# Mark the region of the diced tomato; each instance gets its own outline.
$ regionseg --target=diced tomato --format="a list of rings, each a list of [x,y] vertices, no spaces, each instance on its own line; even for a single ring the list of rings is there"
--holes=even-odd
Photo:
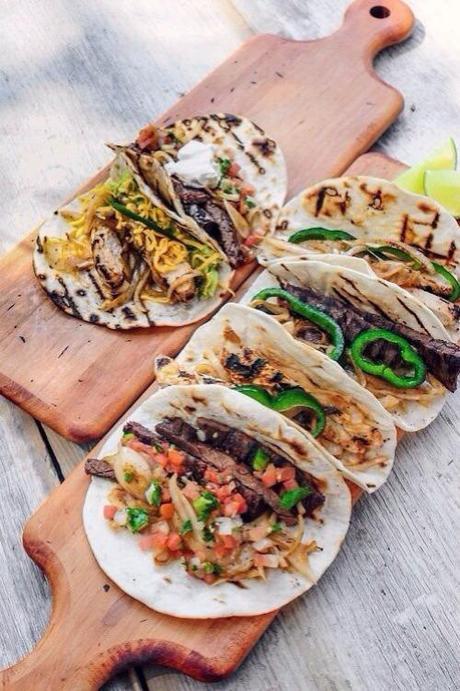
[[[177,533],[173,532],[168,536],[166,545],[170,551],[174,552],[180,549],[182,541],[180,535]]]
[[[114,516],[118,509],[116,506],[112,505],[105,505],[103,508],[103,515],[105,519],[111,520],[115,517]]]
[[[167,453],[168,459],[172,466],[177,468],[183,465],[185,457],[184,453],[174,448],[170,448]]]
[[[296,472],[294,467],[292,466],[284,466],[286,467],[279,468],[278,471],[278,481],[283,482],[295,479]]]
[[[153,456],[153,459],[160,465],[164,468],[168,463],[168,457],[165,453],[161,453],[155,452]]]
[[[250,233],[244,241],[244,245],[248,247],[254,246],[260,242],[263,236],[255,233]]]
[[[238,493],[237,493],[233,495],[233,500],[235,504],[237,509],[237,513],[245,513],[246,510],[247,512],[247,505],[246,501],[242,495]]]
[[[175,510],[173,503],[163,503],[165,504],[161,504],[159,511],[161,517],[167,520],[169,520],[173,517]]]
[[[198,484],[192,481],[187,482],[183,490],[182,489],[182,494],[188,499],[192,501],[199,497],[200,489]]]
[[[243,196],[250,196],[254,194],[255,192],[255,188],[249,184],[247,183],[243,183],[245,184],[241,186],[240,190]]]
[[[237,176],[241,168],[241,166],[235,162],[233,161],[230,165],[227,171],[227,175],[231,177],[233,177]]]
[[[214,583],[215,579],[215,576],[212,574],[205,574],[203,577],[203,579],[206,583],[210,585]]]
[[[140,130],[136,140],[136,142],[141,149],[145,149],[150,147],[154,145],[156,140],[157,135],[156,130],[156,126],[152,123],[150,123],[144,127]]]
[[[228,551],[224,543],[221,542],[215,545],[213,550],[216,556],[219,558],[225,557],[227,555]]]
[[[232,492],[231,488],[227,485],[223,485],[223,486],[216,488],[215,493],[219,501],[224,503],[226,499],[230,497]]]
[[[291,479],[284,482],[283,485],[284,489],[289,490],[293,489],[299,486],[295,479]]]
[[[160,550],[164,549],[167,543],[168,539],[169,536],[162,533],[155,533],[151,535],[152,539],[152,548],[157,549],[155,550]]]
[[[219,477],[217,472],[211,468],[207,467],[205,471],[204,477],[206,481],[217,483],[219,482]]]
[[[155,537],[156,536],[152,534],[150,535],[145,535],[140,538],[139,543],[138,543],[141,550],[146,551],[152,550],[154,546]]]
[[[271,487],[277,483],[277,469],[273,465],[269,465],[266,469],[261,478],[263,484],[267,487]]]
[[[232,517],[236,515],[237,512],[236,505],[232,500],[224,505],[224,515],[228,517]]]
[[[161,501],[164,503],[170,502],[171,500],[171,496],[168,488],[166,487],[162,487],[161,492]]]
[[[238,542],[234,536],[232,535],[223,535],[222,538],[224,545],[227,550],[231,550],[235,549],[238,544]]]

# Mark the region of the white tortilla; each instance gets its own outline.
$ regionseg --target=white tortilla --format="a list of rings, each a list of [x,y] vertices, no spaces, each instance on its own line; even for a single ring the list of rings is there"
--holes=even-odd
[[[244,347],[249,348],[258,356],[265,358],[291,381],[313,395],[317,395],[317,391],[336,391],[344,394],[348,400],[352,399],[366,416],[369,423],[381,433],[383,442],[378,451],[386,460],[385,464],[361,469],[346,465],[331,453],[326,452],[332,462],[343,475],[368,492],[373,492],[385,482],[392,469],[396,444],[396,430],[391,416],[374,396],[345,373],[341,366],[319,351],[294,338],[277,322],[268,315],[237,303],[228,303],[211,320],[198,329],[176,359],[178,370],[197,375],[199,365],[206,365],[216,378],[225,378],[225,371],[221,364],[222,351],[240,353]],[[316,440],[303,430],[314,444],[321,444],[321,440]],[[288,423],[298,427],[295,421],[286,418]]]
[[[375,312],[372,302],[377,303],[395,323],[402,323],[418,331],[422,330],[416,316],[431,336],[448,341],[452,340],[444,327],[436,316],[414,296],[401,288],[380,278],[355,271],[349,268],[336,266],[319,261],[279,260],[270,264],[267,270],[260,274],[240,300],[242,304],[249,305],[254,295],[265,287],[279,287],[278,277],[299,286],[307,285],[328,295],[334,286],[340,289],[345,279],[351,280],[355,286],[354,305],[370,312]],[[433,400],[429,408],[416,401],[407,401],[405,410],[395,411],[391,413],[395,425],[405,431],[416,431],[425,427],[435,419],[441,410],[446,398],[447,392]],[[347,292],[347,298],[351,300],[351,293]],[[348,292],[351,285],[346,282]]]
[[[113,482],[95,477],[89,486],[83,509],[83,523],[90,546],[100,567],[123,591],[156,611],[183,618],[211,618],[258,615],[277,609],[307,591],[314,583],[299,574],[270,570],[266,581],[250,579],[244,582],[244,589],[228,583],[211,586],[189,576],[178,561],[161,567],[155,565],[151,555],[139,549],[137,537],[124,530],[113,531],[103,517],[103,508]],[[322,549],[309,556],[309,567],[316,582],[333,560],[339,550],[348,528],[351,509],[350,493],[343,479],[319,448],[294,427],[287,424],[285,418],[241,394],[219,385],[171,386],[156,392],[135,411],[130,418],[152,429],[165,416],[180,416],[192,424],[201,415],[243,430],[261,442],[269,444],[291,458],[293,462],[323,482],[326,500],[318,515],[320,520],[306,519],[306,534],[309,539],[315,539]],[[100,453],[100,458],[116,450],[122,430],[121,424],[110,436]]]
[[[319,227],[345,230],[359,239],[367,241],[383,240],[404,242],[418,247],[423,250],[429,249],[441,257],[450,257],[456,264],[460,263],[460,228],[455,218],[439,204],[430,198],[405,191],[392,182],[383,179],[365,176],[346,176],[339,178],[324,180],[306,189],[287,203],[282,210],[278,219],[275,238],[286,241],[293,232],[302,228]]]
[[[69,230],[69,226],[59,213],[66,210],[78,212],[81,207],[77,199],[59,210],[40,226],[33,258],[34,271],[43,288],[59,308],[73,316],[95,324],[102,325],[112,329],[129,329],[141,327],[145,328],[153,326],[178,326],[192,323],[213,312],[228,294],[227,287],[234,273],[224,258],[219,268],[220,288],[212,298],[204,299],[196,297],[192,301],[169,304],[150,301],[144,301],[145,312],[140,310],[133,300],[110,311],[100,309],[105,298],[95,288],[96,274],[95,270],[81,271],[71,274],[56,270],[50,266],[42,249],[47,237],[64,238]],[[130,167],[122,154],[118,154],[111,169],[111,177],[115,179]],[[148,197],[149,190],[142,180],[136,179],[142,191]],[[209,240],[205,234],[204,241]]]

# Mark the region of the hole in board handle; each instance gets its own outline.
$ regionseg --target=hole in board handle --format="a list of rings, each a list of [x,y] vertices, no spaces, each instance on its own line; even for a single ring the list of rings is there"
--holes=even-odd
[[[390,9],[384,6],[380,5],[377,5],[372,7],[369,11],[371,15],[375,18],[379,19],[383,19],[389,17],[391,13]]]

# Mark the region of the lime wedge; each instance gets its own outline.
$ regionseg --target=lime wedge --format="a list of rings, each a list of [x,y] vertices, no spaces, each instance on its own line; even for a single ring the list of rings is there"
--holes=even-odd
[[[432,151],[424,161],[410,168],[397,177],[394,181],[398,186],[405,190],[419,194],[424,194],[424,173],[428,170],[455,170],[457,162],[457,155],[456,146],[452,138],[448,138],[445,142]]]
[[[460,217],[460,171],[454,170],[427,170],[424,174],[424,190],[425,194],[438,202],[448,210],[453,216]]]

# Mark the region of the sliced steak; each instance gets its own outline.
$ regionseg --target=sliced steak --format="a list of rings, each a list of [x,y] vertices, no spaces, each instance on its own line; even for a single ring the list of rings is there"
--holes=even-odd
[[[231,267],[235,268],[244,263],[245,257],[241,247],[239,236],[232,222],[224,208],[214,201],[210,193],[204,188],[198,188],[187,186],[176,177],[172,177],[174,188],[182,203],[185,211],[191,217],[215,240],[219,243],[228,258]]]
[[[260,515],[266,510],[266,506],[260,494],[251,488],[246,486],[235,477],[235,481],[238,490],[245,500],[248,508],[243,517],[248,521],[252,521]],[[205,483],[205,472],[208,465],[207,460],[186,450],[185,473],[201,485]],[[167,437],[162,437],[136,422],[127,422],[124,427],[124,431],[133,433],[138,440],[145,444],[157,447]]]
[[[298,468],[286,458],[259,443],[244,432],[232,428],[222,423],[211,420],[200,418],[198,422],[200,431],[204,433],[206,442],[230,454],[238,461],[250,466],[253,453],[258,448],[262,448],[267,454],[270,462],[279,467],[294,466],[296,473],[296,481],[300,486],[309,488],[313,491],[301,501],[309,516],[316,509],[324,503],[325,499],[312,476]]]
[[[85,470],[86,474],[101,477],[106,479],[116,481],[115,473],[111,465],[106,461],[102,459],[92,458],[88,458],[85,462]]]
[[[244,465],[235,461],[231,456],[199,440],[195,429],[180,418],[167,419],[156,425],[156,430],[159,434],[178,447],[186,452],[199,457],[225,475],[228,481],[234,480],[263,499],[266,505],[272,509],[277,515],[289,525],[295,524],[296,520],[294,515],[280,507],[278,495],[272,490],[264,486],[262,482]]]
[[[383,316],[357,310],[354,306],[341,298],[325,296],[309,287],[301,287],[295,286],[285,281],[280,281],[281,287],[305,302],[325,311],[341,326],[347,343],[351,343],[358,334],[364,330],[371,328],[382,328],[401,335],[409,341],[423,359],[429,371],[449,390],[453,392],[457,389],[457,380],[460,373],[460,347],[452,342],[436,339],[400,323],[396,323]],[[385,362],[393,367],[402,363],[399,354],[399,349],[383,340],[372,345],[371,356],[375,359]]]

